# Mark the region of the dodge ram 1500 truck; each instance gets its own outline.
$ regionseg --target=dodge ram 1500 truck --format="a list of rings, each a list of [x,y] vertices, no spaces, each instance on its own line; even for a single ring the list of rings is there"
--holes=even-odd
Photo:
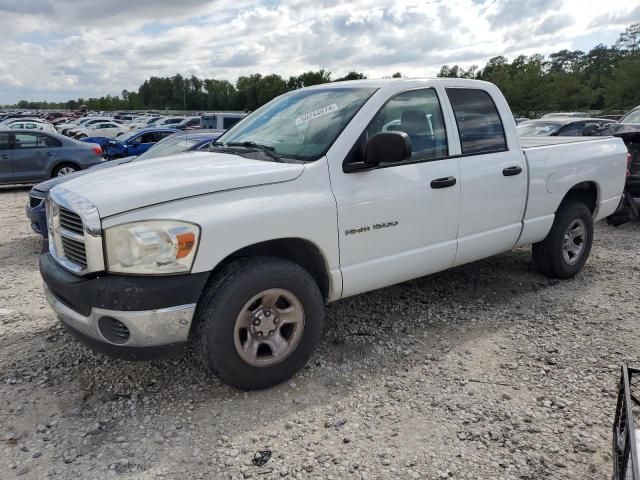
[[[179,352],[189,342],[209,369],[230,384],[243,389],[265,388],[288,379],[306,364],[320,339],[324,325],[324,304],[498,254],[519,246],[532,244],[534,264],[541,273],[554,278],[570,278],[581,270],[589,255],[593,237],[593,222],[611,215],[619,204],[625,180],[627,149],[618,138],[539,138],[519,140],[509,106],[498,88],[486,82],[456,79],[404,80],[367,80],[320,85],[285,93],[243,119],[211,146],[211,152],[185,153],[179,158],[157,158],[85,175],[52,189],[47,200],[49,251],[39,258],[47,299],[63,323],[80,339],[102,353],[133,359],[155,358]]]

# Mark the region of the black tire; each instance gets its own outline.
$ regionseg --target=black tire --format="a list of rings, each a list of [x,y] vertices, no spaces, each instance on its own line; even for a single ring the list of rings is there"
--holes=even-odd
[[[69,163],[64,163],[55,167],[52,173],[52,177],[56,177],[76,172],[80,170],[76,165]],[[71,169],[74,171],[67,173],[61,174],[61,172],[65,171],[65,169]]]
[[[283,259],[272,257],[256,257],[237,260],[224,267],[208,284],[198,304],[194,320],[193,350],[207,368],[231,386],[245,390],[262,389],[276,385],[289,379],[305,366],[321,339],[324,325],[324,304],[321,292],[312,277],[298,265]],[[287,290],[297,297],[303,308],[304,321],[301,335],[294,350],[278,363],[268,366],[255,366],[243,360],[236,349],[235,338],[235,328],[236,320],[246,303],[259,293],[274,288]]]
[[[590,254],[593,238],[593,221],[591,212],[585,204],[575,201],[569,201],[562,204],[558,210],[551,230],[545,240],[533,245],[532,250],[534,265],[539,272],[551,278],[566,279],[574,276],[583,268]],[[570,263],[566,260],[563,247],[567,230],[577,221],[582,221],[585,227],[585,232],[583,240],[583,249],[574,263]]]

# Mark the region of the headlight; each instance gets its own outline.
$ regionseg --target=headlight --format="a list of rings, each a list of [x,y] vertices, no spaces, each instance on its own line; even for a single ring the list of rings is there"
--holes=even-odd
[[[107,271],[117,273],[158,275],[189,272],[194,260],[199,238],[199,226],[190,223],[175,221],[158,220],[129,223],[105,229],[105,237],[107,257]]]

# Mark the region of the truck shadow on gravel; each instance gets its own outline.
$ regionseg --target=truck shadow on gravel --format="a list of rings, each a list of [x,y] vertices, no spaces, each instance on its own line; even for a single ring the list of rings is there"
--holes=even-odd
[[[326,333],[317,352],[303,371],[287,384],[264,391],[245,394],[245,398],[266,401],[263,405],[270,415],[280,415],[279,401],[283,396],[294,395],[294,402],[302,406],[320,405],[333,395],[345,396],[360,386],[356,379],[363,364],[380,361],[393,370],[394,356],[402,359],[404,344],[417,332],[427,332],[427,337],[440,338],[447,336],[451,342],[461,341],[460,336],[446,333],[450,325],[464,325],[470,311],[476,312],[502,302],[518,303],[521,295],[550,288],[556,283],[533,272],[529,250],[520,249],[513,252],[437,274],[340,301],[328,307]],[[37,379],[46,386],[57,386],[70,382],[77,382],[77,386],[68,386],[66,390],[73,394],[76,412],[119,399],[150,398],[174,399],[182,402],[187,397],[196,404],[206,404],[208,409],[236,398],[243,393],[225,385],[205,371],[188,352],[183,357],[172,360],[151,362],[127,362],[98,355],[81,346],[62,328],[56,327],[42,334],[45,347],[38,348],[33,343],[14,359],[7,376],[28,384]],[[429,352],[429,343],[422,342],[418,351]],[[92,400],[78,403],[78,398]]]

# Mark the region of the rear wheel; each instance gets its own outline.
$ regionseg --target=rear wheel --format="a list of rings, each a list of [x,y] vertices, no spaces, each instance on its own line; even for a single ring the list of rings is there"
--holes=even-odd
[[[589,256],[593,239],[593,222],[591,212],[587,206],[582,203],[574,201],[570,201],[563,204],[559,209],[550,232],[546,238],[541,242],[534,244],[532,249],[534,264],[538,271],[549,277],[563,279],[573,277],[582,269]]]
[[[53,172],[52,177],[58,177],[62,176],[69,175],[79,170],[75,165],[69,164],[61,164],[55,168]]]
[[[321,338],[324,321],[324,304],[319,288],[311,276],[298,265],[282,259],[269,257],[239,259],[225,267],[208,285],[199,303],[195,318],[194,346],[205,366],[227,383],[237,388],[249,390],[266,388],[288,380],[306,364]]]

